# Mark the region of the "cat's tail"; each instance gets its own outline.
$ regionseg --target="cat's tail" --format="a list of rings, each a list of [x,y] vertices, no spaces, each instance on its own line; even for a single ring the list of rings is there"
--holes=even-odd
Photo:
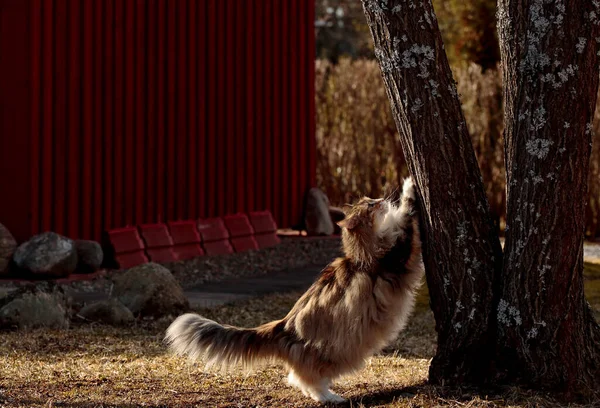
[[[176,354],[189,356],[193,360],[202,359],[206,362],[207,366],[225,370],[237,365],[249,369],[256,365],[274,360],[281,357],[286,342],[281,335],[284,329],[284,321],[274,321],[255,328],[239,328],[220,324],[196,314],[189,313],[180,316],[167,328],[165,340]]]

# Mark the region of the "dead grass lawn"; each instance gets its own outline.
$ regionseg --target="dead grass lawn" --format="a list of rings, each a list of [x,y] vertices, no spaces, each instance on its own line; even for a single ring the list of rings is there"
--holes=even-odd
[[[238,373],[224,374],[204,373],[201,368],[169,355],[161,340],[169,320],[155,322],[141,322],[132,327],[122,329],[92,325],[80,325],[63,332],[44,330],[0,334],[0,407],[131,407],[135,406],[158,407],[311,407],[317,405],[286,385],[284,370],[278,366],[270,366],[250,374]],[[473,407],[536,407],[561,406],[557,402],[540,394],[532,393],[515,388],[475,393],[468,389],[450,390],[426,385],[428,364],[435,351],[435,338],[433,317],[427,306],[427,295],[425,290],[420,296],[415,316],[396,344],[383,355],[374,357],[363,371],[337,382],[333,389],[350,400],[349,407],[436,407],[440,406]],[[250,326],[284,316],[300,293],[291,293],[269,296],[200,312],[206,316],[230,324]],[[588,275],[588,296],[596,311],[600,313],[600,269]]]

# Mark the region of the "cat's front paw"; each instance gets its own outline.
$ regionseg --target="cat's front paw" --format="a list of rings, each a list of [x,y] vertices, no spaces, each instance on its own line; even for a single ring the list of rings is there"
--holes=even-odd
[[[409,200],[416,201],[416,190],[412,177],[409,177],[404,180],[402,192],[402,196],[403,200],[405,199]]]

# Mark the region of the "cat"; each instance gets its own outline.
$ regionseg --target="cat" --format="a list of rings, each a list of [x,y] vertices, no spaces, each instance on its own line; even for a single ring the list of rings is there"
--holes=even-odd
[[[365,360],[381,350],[396,338],[405,325],[414,305],[415,292],[421,285],[423,270],[415,189],[411,178],[404,181],[400,207],[384,199],[361,198],[347,213],[347,217],[340,222],[344,256],[336,259],[323,270],[313,285],[298,300],[286,317],[254,328],[240,328],[221,324],[192,313],[179,316],[167,329],[165,340],[176,353],[196,359],[203,357],[208,365],[226,369],[239,365],[247,369],[264,362],[281,361],[289,368],[288,382],[316,401],[340,403],[346,400],[330,390],[331,381],[342,375],[354,372],[363,367]]]

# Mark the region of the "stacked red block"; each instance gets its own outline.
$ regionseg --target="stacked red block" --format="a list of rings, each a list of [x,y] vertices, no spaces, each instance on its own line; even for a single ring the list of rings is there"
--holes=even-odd
[[[198,220],[198,230],[202,238],[204,248],[207,255],[217,255],[233,253],[233,249],[229,241],[229,234],[222,219],[218,218],[211,218],[207,219]]]
[[[212,218],[196,220],[170,222],[166,224],[149,224],[112,230],[107,232],[108,242],[112,248],[115,255],[115,260],[121,268],[129,268],[150,261],[162,263],[193,258],[204,255],[220,255],[251,250],[255,250],[278,244],[280,240],[276,233],[277,227],[270,211],[251,212],[249,217],[244,214],[229,215],[222,218]]]
[[[147,224],[139,226],[140,233],[146,244],[146,251],[151,261],[162,263],[175,261],[177,258],[173,250],[173,241],[165,224]]]
[[[263,211],[259,212],[250,212],[250,222],[254,230],[254,236],[259,248],[263,248],[276,245],[280,243],[280,239],[277,235],[277,226],[270,212],[268,211]]]
[[[236,252],[240,252],[250,250],[256,250],[259,248],[257,243],[253,236],[254,231],[247,216],[241,213],[236,214],[223,217],[224,222],[231,237],[231,242]]]
[[[184,260],[204,255],[204,252],[201,246],[201,237],[197,228],[196,221],[192,220],[190,221],[183,221],[169,222],[168,225],[173,242],[174,247],[173,249],[178,260]]]
[[[115,260],[118,264],[120,268],[129,268],[149,261],[144,251],[144,244],[135,227],[127,227],[125,228],[115,229],[107,232],[107,236],[114,253]]]

